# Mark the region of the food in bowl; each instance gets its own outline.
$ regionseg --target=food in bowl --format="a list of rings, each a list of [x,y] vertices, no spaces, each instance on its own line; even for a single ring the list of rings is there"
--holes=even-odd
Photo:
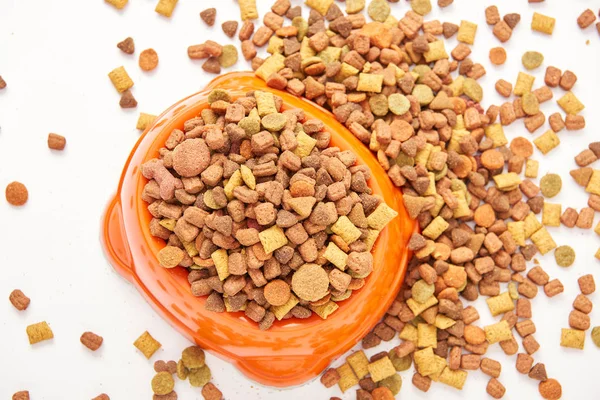
[[[371,249],[380,231],[398,214],[373,194],[367,183],[370,178],[368,166],[358,164],[354,153],[329,146],[331,135],[319,119],[307,119],[301,109],[284,109],[282,99],[270,92],[254,91],[235,99],[225,90],[215,89],[208,96],[209,107],[202,110],[200,115],[185,122],[183,130],[174,129],[156,158],[142,164],[142,173],[148,180],[142,195],[153,217],[149,225],[151,234],[164,240],[166,244],[157,255],[160,265],[166,268],[182,267],[188,269],[192,293],[196,296],[208,296],[205,307],[214,312],[243,312],[262,329],[268,329],[276,319],[309,318],[313,312],[325,319],[339,307],[337,303],[349,298],[353,291],[361,288],[374,267]]]

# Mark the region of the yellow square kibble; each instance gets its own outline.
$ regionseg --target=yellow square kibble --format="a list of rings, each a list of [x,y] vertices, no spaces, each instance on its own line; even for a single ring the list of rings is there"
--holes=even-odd
[[[343,49],[332,46],[328,46],[326,49],[318,53],[317,57],[320,58],[323,63],[328,64],[338,61],[341,58],[342,50]]]
[[[281,53],[276,53],[266,58],[262,65],[255,71],[255,75],[264,80],[266,82],[270,75],[279,71],[284,68],[284,62],[285,58]]]
[[[531,28],[532,30],[551,35],[553,31],[555,24],[555,18],[550,17],[534,12],[532,17]]]
[[[105,0],[106,3],[110,4],[116,8],[118,9],[122,9],[127,5],[128,1],[129,0]]]
[[[283,51],[284,44],[283,39],[279,37],[274,35],[269,40],[267,47],[267,52],[272,55],[277,53],[281,54]]]
[[[321,305],[310,305],[309,308],[314,312],[321,318],[324,320],[326,319],[338,309],[339,307],[336,302],[330,301],[325,304]]]
[[[456,321],[448,317],[441,314],[437,314],[436,317],[434,325],[439,329],[446,329],[451,327],[455,325]]]
[[[422,55],[425,57],[426,62],[433,62],[437,61],[441,59],[447,59],[448,55],[445,48],[444,41],[438,40],[433,42],[429,43],[429,50]]]
[[[427,162],[428,161],[432,151],[433,147],[430,143],[426,143],[423,149],[419,150],[414,158],[414,162],[419,165],[426,166]]]
[[[128,74],[123,66],[121,66],[111,71],[108,75],[113,85],[118,92],[121,93],[129,89],[134,86],[134,83]]]
[[[422,312],[435,305],[438,304],[438,300],[435,296],[431,296],[427,301],[423,303],[419,303],[417,302],[413,299],[412,298],[407,300],[406,303],[409,307],[415,316],[417,316],[422,313]]]
[[[386,356],[374,362],[370,363],[367,367],[373,381],[378,382],[384,379],[396,374],[396,370],[393,364],[390,359]]]
[[[498,147],[505,146],[508,142],[503,129],[502,125],[498,123],[489,125],[485,129],[485,136],[492,140],[493,147]]]
[[[360,379],[364,378],[369,372],[368,368],[369,360],[365,354],[363,350],[355,352],[346,358],[346,362],[350,365],[356,376]]]
[[[333,242],[329,242],[327,247],[322,256],[338,268],[343,271],[346,269],[348,255],[343,251]]]
[[[469,205],[466,199],[465,192],[461,191],[453,191],[452,193],[453,197],[455,197],[457,201],[457,206],[453,212],[453,218],[460,218],[470,216],[472,212],[469,207]]]
[[[523,72],[519,72],[516,83],[514,88],[513,93],[518,96],[522,96],[523,94],[531,92],[532,87],[536,77]]]
[[[157,117],[157,116],[150,114],[145,113],[141,112],[139,116],[136,125],[136,129],[144,131],[148,127],[153,124]]]
[[[537,178],[538,174],[539,166],[539,162],[536,160],[528,159],[526,162],[525,173],[525,177],[530,178]]]
[[[254,96],[256,101],[258,113],[261,118],[267,115],[279,112],[278,111],[275,102],[274,96],[271,92],[259,91],[255,91]]]
[[[320,14],[324,16],[327,12],[331,6],[333,4],[334,0],[306,0],[306,5],[311,8],[320,13]]]
[[[418,372],[423,376],[427,376],[435,372],[436,372],[433,348],[429,347],[424,349],[413,352],[413,356],[414,362]]]
[[[529,238],[543,226],[539,221],[536,216],[533,212],[530,212],[524,221],[524,229],[525,239]]]
[[[561,339],[560,344],[561,346],[571,348],[583,350],[585,343],[585,331],[574,329],[562,328],[561,333]]]
[[[345,216],[341,216],[331,227],[332,231],[339,236],[348,244],[355,242],[362,234],[360,230]]]
[[[284,305],[278,306],[272,306],[270,309],[274,314],[277,319],[280,320],[293,308],[299,303],[298,299],[295,295],[291,294],[290,298]]]
[[[377,207],[367,218],[367,222],[370,228],[380,231],[392,220],[399,214],[396,211],[383,202],[377,206]]]
[[[600,170],[593,170],[592,174],[588,183],[586,187],[586,192],[598,195],[600,195]]]
[[[288,243],[287,237],[282,229],[276,225],[260,232],[259,237],[260,241],[263,246],[265,253],[269,254],[278,249],[282,247]]]
[[[499,295],[488,298],[486,302],[492,315],[495,316],[514,310],[515,307],[514,302],[510,296],[508,291]]]
[[[358,91],[367,92],[380,93],[382,89],[383,81],[383,74],[376,74],[360,73],[357,88]]]
[[[417,343],[418,347],[423,348],[428,347],[437,348],[437,329],[435,325],[431,325],[424,323],[419,323],[417,326]]]
[[[380,233],[381,232],[376,230],[370,229],[368,229],[367,232],[366,238],[363,239],[363,241],[367,247],[367,251],[370,251],[374,245]]]
[[[190,257],[192,257],[192,258],[198,255],[199,253],[196,247],[194,242],[182,242],[184,248]]]
[[[240,9],[240,16],[242,21],[257,19],[258,17],[258,11],[256,5],[256,0],[238,0]]]
[[[521,246],[525,246],[525,225],[524,221],[517,221],[513,222],[507,222],[507,229],[510,234],[517,245]]]
[[[311,153],[317,142],[317,140],[309,136],[305,132],[301,131],[296,137],[297,141],[297,146],[295,150],[294,149],[294,153],[301,158],[307,157]]]
[[[474,42],[477,29],[477,24],[468,21],[462,20],[457,34],[457,40],[464,43],[469,44],[473,44]]]
[[[543,206],[542,217],[542,224],[548,226],[560,227],[560,217],[562,213],[562,204],[554,204],[545,202]]]
[[[26,331],[29,341],[31,345],[47,340],[54,338],[53,332],[49,326],[46,321],[43,321],[38,323],[27,326]]]
[[[435,240],[449,227],[449,223],[442,218],[443,217],[437,216],[422,232],[423,236],[427,237],[433,240]]]
[[[559,145],[560,141],[559,137],[555,134],[553,130],[548,130],[543,134],[539,137],[534,140],[535,146],[544,154],[546,154]]]
[[[220,249],[215,251],[211,254],[211,258],[213,261],[220,281],[223,281],[230,275],[228,269],[228,252],[224,249]]]
[[[430,380],[437,382],[439,382],[440,378],[441,375],[447,366],[447,362],[445,358],[440,357],[436,355],[434,355],[433,365],[431,368],[433,372],[427,376],[432,379]]]
[[[340,377],[339,382],[338,380],[338,385],[341,391],[344,392],[350,388],[358,384],[359,379],[357,377],[348,363],[345,363],[336,369]]]
[[[467,372],[463,370],[452,370],[447,366],[443,371],[439,378],[439,382],[443,383],[447,385],[455,388],[459,390],[462,390],[468,376]]]
[[[351,76],[355,76],[359,73],[358,69],[349,64],[344,62],[341,66],[340,70],[337,75],[336,73],[335,79],[338,83]]]
[[[501,322],[490,325],[484,327],[487,342],[491,344],[503,341],[512,339],[513,337],[510,326],[506,320],[499,321]]]
[[[155,352],[163,345],[152,337],[148,331],[146,331],[134,342],[134,346],[140,350],[144,356],[149,360]]]
[[[514,189],[522,182],[518,174],[513,172],[507,172],[509,173],[504,173],[493,176],[496,186],[500,190],[505,191],[509,191]]]
[[[568,114],[575,115],[582,111],[585,107],[573,93],[570,91],[563,96],[557,100],[558,105]]]
[[[247,166],[242,164],[239,171],[240,171],[243,182],[251,189],[254,190],[256,187],[256,179],[252,172],[252,170]]]
[[[416,344],[418,339],[418,333],[417,328],[413,325],[407,322],[399,334],[399,338],[403,340],[412,342]]]
[[[156,12],[166,17],[171,17],[172,14],[178,2],[178,0],[159,0],[159,1],[155,9]]]
[[[533,234],[532,233],[531,239],[538,249],[543,256],[550,251],[557,247],[555,242],[545,227],[543,227]]]

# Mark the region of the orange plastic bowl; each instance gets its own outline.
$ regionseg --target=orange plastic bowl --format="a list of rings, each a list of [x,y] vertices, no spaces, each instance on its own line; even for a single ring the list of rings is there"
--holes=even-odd
[[[124,167],[117,193],[109,204],[104,217],[102,240],[109,261],[120,274],[133,283],[152,306],[181,333],[202,347],[231,362],[248,377],[262,384],[280,387],[299,385],[318,375],[336,358],[354,346],[381,318],[395,297],[403,279],[409,257],[406,245],[415,225],[404,210],[400,191],[394,187],[370,151],[332,117],[330,113],[312,103],[278,91],[286,107],[305,109],[308,118],[321,119],[332,134],[331,145],[344,150],[351,149],[357,154],[359,162],[369,166],[373,176],[369,183],[374,193],[382,196],[386,203],[399,212],[399,217],[395,219],[383,230],[374,247],[374,270],[363,287],[340,305],[339,309],[326,320],[314,316],[306,320],[290,319],[276,322],[270,330],[262,331],[242,313],[214,313],[204,309],[205,298],[194,297],[191,293],[186,270],[182,268],[164,269],[158,264],[156,254],[165,245],[162,240],[152,237],[148,227],[151,217],[141,196],[146,181],[140,171],[140,165],[151,158],[155,158],[173,129],[182,129],[185,121],[198,115],[202,109],[207,108],[207,94],[214,88],[229,89],[235,98],[251,90],[271,90],[260,80],[248,73],[235,73],[222,76],[211,82],[205,90],[180,101],[164,112],[142,136],[133,149]]]

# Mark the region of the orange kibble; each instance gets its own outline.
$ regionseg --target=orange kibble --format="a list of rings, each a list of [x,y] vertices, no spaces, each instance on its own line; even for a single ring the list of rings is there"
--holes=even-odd
[[[507,58],[507,54],[504,48],[500,47],[496,47],[489,50],[489,58],[493,65],[500,65],[504,64]]]
[[[559,400],[562,395],[562,388],[560,384],[557,380],[553,379],[547,379],[546,381],[540,382],[538,388],[541,395],[544,399],[549,400]]]
[[[494,169],[498,169],[503,167],[505,162],[504,157],[499,151],[494,149],[489,149],[491,150],[487,150],[481,154],[481,162],[483,166],[487,169],[493,170]]]
[[[533,146],[530,141],[523,137],[516,137],[511,141],[510,145],[510,149],[513,154],[526,158],[530,157],[533,153]]]

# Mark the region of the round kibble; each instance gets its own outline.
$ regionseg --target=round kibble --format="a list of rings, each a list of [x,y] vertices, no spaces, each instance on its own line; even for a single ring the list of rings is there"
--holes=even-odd
[[[408,370],[411,367],[412,363],[412,359],[411,355],[408,355],[403,357],[399,357],[394,349],[393,349],[388,352],[388,355],[395,369],[400,372]]]
[[[205,353],[200,347],[196,346],[191,346],[183,350],[182,355],[182,361],[184,366],[189,369],[195,369],[203,367],[205,364]]]
[[[504,48],[500,47],[496,47],[491,49],[490,48],[489,57],[490,61],[495,65],[500,65],[504,64],[507,58],[507,54]]]
[[[5,191],[5,196],[8,203],[14,206],[22,206],[27,202],[28,198],[28,191],[24,184],[19,182],[15,181],[8,184]]]
[[[539,383],[538,389],[542,397],[547,400],[559,400],[562,396],[562,388],[560,384],[557,380],[551,378],[545,381]]]
[[[481,155],[481,162],[483,166],[487,169],[493,170],[494,169],[498,169],[503,167],[505,162],[504,157],[499,151],[494,149],[484,151]]]
[[[173,378],[171,374],[167,372],[158,372],[153,378],[151,382],[152,389],[154,394],[161,395],[165,395],[170,393],[173,391],[175,383]]]
[[[196,387],[201,387],[207,384],[210,380],[212,375],[211,371],[207,365],[202,366],[202,367],[194,369],[190,369],[188,377],[191,386]]]
[[[378,382],[378,386],[381,387],[386,387],[391,391],[394,396],[398,394],[400,392],[402,385],[402,379],[400,375],[399,374],[395,374],[393,375],[388,377]]]
[[[156,68],[158,64],[159,60],[158,55],[154,49],[150,48],[145,50],[140,53],[139,60],[139,65],[142,70],[146,71],[150,71]]]
[[[180,380],[184,380],[188,378],[189,372],[188,368],[183,364],[183,360],[179,360],[179,362],[177,363],[176,372],[177,376]]]
[[[305,264],[295,272],[292,278],[292,289],[302,300],[314,302],[326,296],[328,292],[329,280],[327,272],[320,266],[316,264]]]
[[[385,95],[381,94],[377,94],[370,97],[369,101],[369,105],[372,113],[376,116],[384,116],[388,113],[389,107],[388,103],[388,99]]]
[[[424,106],[430,103],[434,99],[434,95],[432,89],[428,86],[421,84],[417,84],[413,90],[412,95],[415,96],[421,105]],[[465,83],[466,85],[466,80]],[[465,92],[466,94],[466,89]]]
[[[410,107],[410,101],[402,94],[395,93],[390,95],[388,99],[388,105],[389,109],[393,114],[398,115],[402,115],[409,111]]]
[[[596,346],[600,348],[600,326],[597,326],[593,328],[591,332],[591,337],[593,342]]]
[[[522,63],[524,67],[528,70],[532,70],[540,66],[544,62],[544,57],[542,53],[535,51],[528,51],[523,54],[522,59]]]
[[[557,247],[554,253],[556,262],[559,266],[564,267],[570,267],[574,263],[576,255],[574,250],[570,246],[565,245]]]
[[[287,303],[291,295],[291,291],[289,285],[285,281],[281,280],[273,280],[267,284],[264,288],[264,296],[268,303],[274,306],[281,306]]]
[[[238,60],[238,53],[237,48],[233,45],[226,45],[222,47],[222,52],[218,59],[219,63],[223,68],[227,68],[234,65]]]
[[[430,0],[411,0],[411,7],[415,13],[424,16],[430,12],[431,12],[432,8]]]
[[[475,223],[479,226],[486,227],[491,227],[496,220],[496,216],[493,207],[489,204],[483,204],[475,210],[474,215],[474,219]]]
[[[542,177],[540,181],[540,188],[543,195],[548,198],[551,198],[555,196],[561,191],[562,185],[562,181],[559,175],[553,173],[549,173]]]
[[[210,163],[210,151],[204,140],[200,139],[187,139],[176,146],[172,153],[173,157],[173,167],[177,173],[183,177],[193,177],[198,175],[208,167]]]
[[[530,116],[535,115],[539,113],[539,102],[534,93],[528,92],[523,95],[521,99],[522,101],[522,108],[525,113]]]
[[[272,113],[263,117],[261,122],[264,128],[270,131],[274,131],[274,132],[282,130],[285,126],[287,122],[287,119],[285,115],[280,113]]]
[[[184,258],[184,254],[183,250],[177,247],[173,246],[166,246],[158,252],[157,258],[161,266],[165,268],[173,268],[179,265]]]
[[[526,158],[530,157],[533,153],[533,146],[529,140],[523,137],[516,137],[511,141],[510,145],[510,149],[513,154]]]

